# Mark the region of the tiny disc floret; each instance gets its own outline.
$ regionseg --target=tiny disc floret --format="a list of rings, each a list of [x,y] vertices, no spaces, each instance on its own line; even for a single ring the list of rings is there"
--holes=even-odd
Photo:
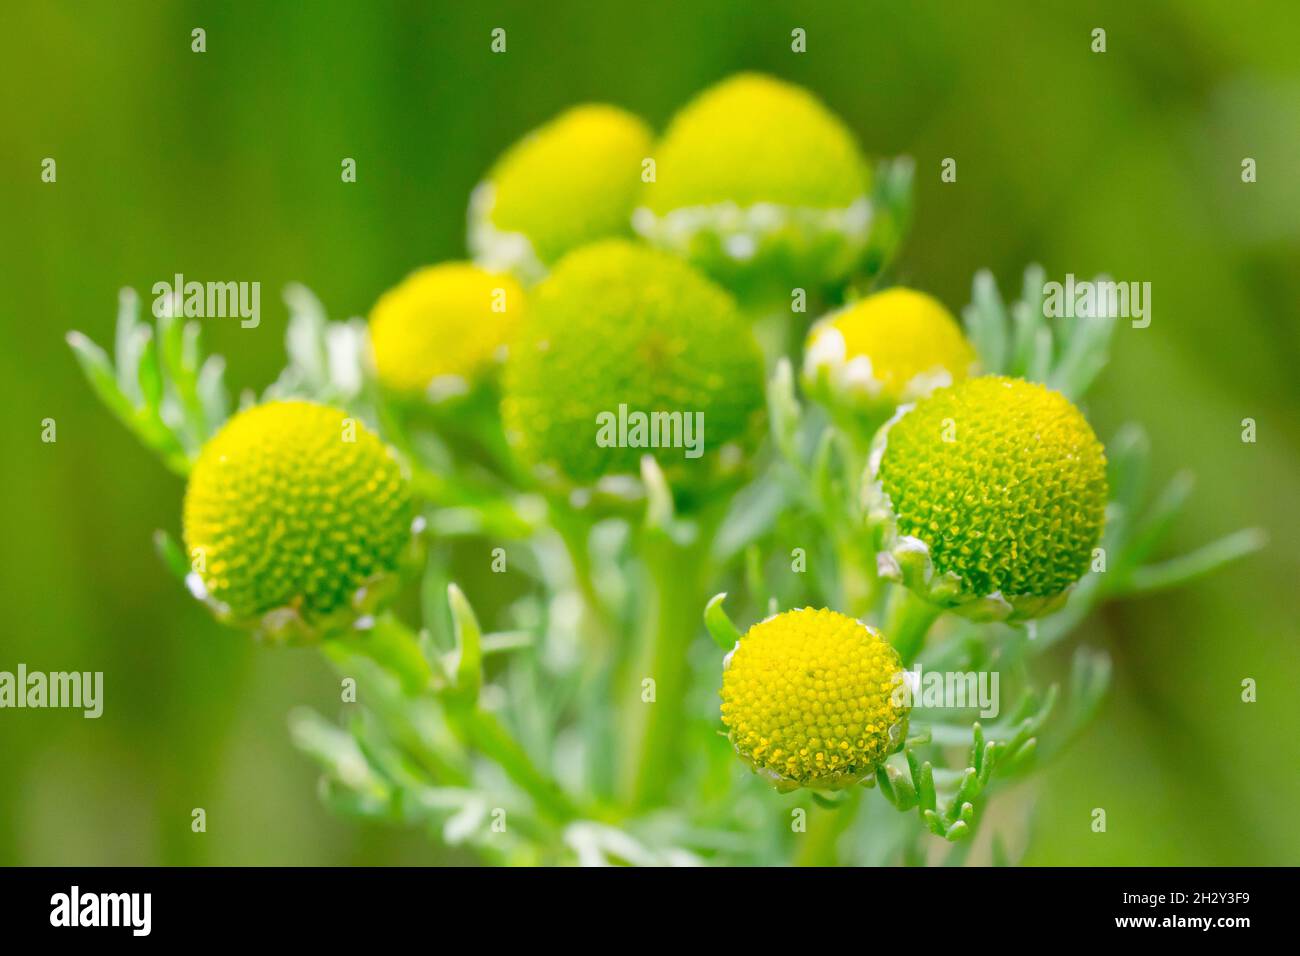
[[[1104,450],[1085,417],[1065,396],[1043,385],[1001,376],[985,376],[939,390],[899,415],[876,436],[867,481],[868,520],[876,534],[882,574],[904,582],[931,600],[977,617],[1035,617],[1059,606],[1088,567],[1103,530],[1108,491]]]
[[[843,789],[872,774],[888,755],[899,749],[906,735],[910,697],[903,691],[902,664],[896,650],[873,629],[854,619],[831,610],[806,608],[781,613],[751,627],[728,657],[722,679],[722,719],[739,757],[780,788]]]
[[[412,540],[413,506],[407,480],[393,453],[374,433],[339,409],[304,401],[277,401],[245,409],[229,421],[204,447],[190,476],[183,507],[184,538],[203,594],[225,619],[256,627],[269,637],[296,640],[318,636],[352,623],[384,589],[378,586],[394,573]]]

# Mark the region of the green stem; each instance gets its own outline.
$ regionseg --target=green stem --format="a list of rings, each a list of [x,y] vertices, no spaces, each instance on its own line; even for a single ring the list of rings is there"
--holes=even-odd
[[[430,692],[435,675],[409,627],[390,613],[385,613],[378,618],[371,629],[326,641],[322,648],[328,658],[339,664],[346,655],[353,654],[369,658],[400,681],[403,691],[414,697]]]
[[[555,782],[538,769],[501,721],[493,714],[474,707],[468,708],[455,715],[471,744],[500,766],[511,780],[528,793],[540,810],[556,822],[566,823],[582,815],[577,807]]]
[[[839,577],[841,612],[860,619],[869,614],[873,606],[878,579],[875,569],[874,554],[867,553],[862,544],[861,535],[844,534],[833,528]]]
[[[809,821],[808,830],[803,836],[796,860],[797,865],[807,867],[839,865],[838,845],[841,837],[849,829],[856,818],[862,800],[861,787],[853,787],[846,791],[841,806],[829,808],[818,805],[813,808]]]
[[[941,608],[917,596],[909,589],[901,585],[895,587],[890,599],[884,631],[884,635],[893,645],[898,652],[904,665],[910,665],[920,651],[930,627],[942,612]]]
[[[528,794],[542,812],[557,822],[566,822],[581,816],[580,811],[553,780],[536,767],[522,747],[496,715],[481,709],[477,700],[456,696],[453,689],[445,698],[447,716],[467,742],[500,766],[511,780]],[[417,697],[433,693],[433,671],[420,648],[416,637],[410,628],[391,614],[384,614],[369,632],[339,642],[338,646],[324,648],[331,657],[350,652],[365,654],[397,677],[407,692]]]
[[[558,499],[551,499],[548,503],[550,522],[561,538],[572,567],[575,581],[589,619],[591,636],[596,640],[602,654],[609,653],[616,631],[616,621],[596,588],[589,544],[592,522],[585,516]]]
[[[688,648],[702,626],[701,578],[710,537],[702,532],[689,546],[678,545],[666,534],[654,530],[646,536],[643,552],[654,593],[654,606],[649,610],[647,638],[642,645],[642,667],[630,674],[636,686],[630,688],[631,752],[639,756],[632,768],[631,790],[633,807],[642,808],[665,802],[682,743],[689,678]],[[643,681],[648,678],[654,680],[654,701],[643,701]]]

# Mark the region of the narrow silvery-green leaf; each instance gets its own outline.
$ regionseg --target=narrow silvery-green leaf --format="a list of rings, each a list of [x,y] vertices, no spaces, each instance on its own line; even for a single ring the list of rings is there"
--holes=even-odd
[[[186,323],[167,312],[157,320],[159,352],[167,384],[179,408],[181,423],[180,428],[187,450],[192,453],[197,451],[208,437],[206,419],[198,393],[197,322]]]
[[[482,680],[482,664],[481,629],[470,603],[458,586],[452,582],[446,589],[452,617],[456,647],[456,663],[454,678],[457,690],[470,700],[477,699]]]
[[[1041,265],[1034,263],[1027,266],[1024,272],[1022,285],[1021,302],[1030,308],[1032,313],[1042,316],[1045,293],[1045,271]]]
[[[1053,355],[1053,336],[1051,330],[1045,325],[1040,325],[1035,331],[1033,343],[1032,355],[1024,377],[1028,380],[1038,382],[1046,382],[1051,372]]]
[[[750,544],[745,553],[745,580],[747,592],[755,603],[761,604],[773,596],[768,585],[765,564],[766,552],[757,542]]]
[[[734,496],[722,525],[714,535],[711,547],[711,558],[716,565],[725,567],[737,553],[770,530],[778,517],[788,505],[793,495],[787,484],[767,474],[759,477]]]
[[[180,546],[170,534],[160,529],[154,532],[153,541],[156,551],[163,563],[178,580],[183,583],[190,572],[191,566]]]
[[[1181,586],[1213,572],[1230,563],[1259,550],[1267,543],[1267,534],[1258,528],[1247,528],[1228,535],[1187,554],[1156,564],[1138,568],[1133,572],[1127,589],[1129,593],[1146,593]]]
[[[1034,360],[1035,342],[1039,330],[1045,328],[1040,310],[1036,312],[1027,303],[1017,302],[1011,307],[1012,337],[1010,352],[1006,373],[1015,376],[1027,376]]]
[[[225,359],[218,355],[210,355],[203,363],[197,379],[197,392],[210,432],[214,432],[226,419],[229,413],[229,395],[224,382]]]
[[[1146,493],[1150,445],[1145,430],[1137,423],[1128,423],[1121,428],[1107,445],[1108,477],[1112,501],[1121,506],[1127,519],[1136,514]]]
[[[116,365],[119,390],[135,405],[140,402],[138,371],[139,352],[144,347],[140,336],[143,328],[138,318],[139,299],[134,290],[128,287],[119,291],[119,304],[115,329],[114,360]]]
[[[959,820],[948,827],[944,834],[945,839],[951,842],[955,842],[969,838],[971,834],[971,828],[969,824],[966,820]]]
[[[1187,504],[1195,483],[1194,475],[1189,471],[1185,470],[1176,474],[1167,484],[1134,528],[1132,537],[1123,550],[1121,570],[1128,571],[1145,561],[1165,537]]]
[[[845,492],[840,482],[842,453],[839,444],[839,431],[833,427],[828,427],[821,433],[812,457],[810,473],[810,487],[816,508],[829,523],[844,522],[846,513],[844,502]]]
[[[290,734],[295,746],[312,757],[335,778],[352,789],[366,789],[378,786],[377,779],[352,735],[342,730],[308,708],[299,708],[289,715]]]
[[[717,645],[725,651],[730,652],[742,638],[742,634],[723,609],[722,605],[727,595],[723,592],[716,595],[710,599],[705,608],[704,619],[707,629]]]
[[[290,363],[297,371],[312,394],[319,394],[328,383],[328,358],[325,331],[327,322],[322,305],[310,290],[298,283],[291,283],[285,288],[284,299],[291,313],[286,332],[286,349]]]
[[[163,382],[158,353],[157,344],[149,326],[141,326],[142,342],[138,367],[138,379],[141,398],[145,407],[155,413],[161,404],[163,395]]]
[[[782,357],[777,363],[767,388],[768,407],[773,439],[778,449],[787,460],[795,463],[799,460],[797,436],[802,410],[795,392],[793,369],[788,358]]]
[[[1007,329],[1007,318],[1005,308],[998,292],[992,273],[987,270],[980,270],[973,280],[972,302],[963,312],[969,337],[979,356],[984,369],[989,372],[1002,373],[1006,367]]]
[[[876,167],[872,198],[872,220],[863,262],[867,274],[876,275],[883,271],[894,259],[909,228],[912,217],[912,205],[914,170],[914,160],[905,156],[881,161]]]
[[[202,362],[201,335],[201,324],[196,320],[191,320],[184,323],[182,330],[182,343],[181,354],[182,364],[187,373],[192,376],[197,376]]]
[[[674,507],[672,493],[658,461],[651,455],[643,455],[640,462],[641,476],[647,492],[646,528],[670,531],[674,516]]]
[[[1082,396],[1109,359],[1109,342],[1117,321],[1115,317],[1107,315],[1094,317],[1084,316],[1076,317],[1068,327],[1069,333],[1059,360],[1049,376],[1048,384],[1073,400]]]
[[[103,403],[129,427],[133,426],[134,408],[120,389],[112,364],[105,351],[80,332],[72,331],[67,334],[66,340],[90,384]]]
[[[481,643],[481,651],[484,656],[504,653],[532,646],[536,642],[532,632],[523,630],[494,632],[483,635]]]

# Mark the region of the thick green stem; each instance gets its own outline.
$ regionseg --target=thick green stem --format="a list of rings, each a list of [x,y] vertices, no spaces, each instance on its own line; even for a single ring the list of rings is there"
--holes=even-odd
[[[845,794],[841,805],[834,808],[815,806],[809,817],[807,832],[802,835],[796,862],[798,866],[835,866],[839,864],[838,846],[840,839],[855,821],[861,802],[861,787],[851,787]]]
[[[707,535],[687,546],[676,545],[666,533],[651,532],[646,538],[643,552],[655,597],[647,622],[647,638],[642,645],[642,665],[630,675],[636,684],[630,710],[630,752],[638,757],[632,767],[631,793],[633,807],[642,808],[664,803],[682,743],[689,678],[688,648],[702,626],[701,577],[708,544]],[[653,680],[653,699],[648,699],[646,680]]]
[[[865,548],[860,535],[835,533],[835,545],[839,576],[841,611],[853,617],[862,618],[868,614],[873,607],[878,579],[875,569],[874,555]]]
[[[574,582],[582,598],[589,624],[588,631],[591,638],[596,641],[602,656],[608,654],[614,641],[616,621],[596,588],[589,544],[591,522],[586,516],[575,511],[564,502],[552,500],[549,507],[550,521],[562,540],[574,574]]]
[[[930,627],[942,612],[941,608],[919,597],[906,587],[896,586],[891,596],[885,624],[884,635],[898,651],[904,665],[910,665],[920,651]]]

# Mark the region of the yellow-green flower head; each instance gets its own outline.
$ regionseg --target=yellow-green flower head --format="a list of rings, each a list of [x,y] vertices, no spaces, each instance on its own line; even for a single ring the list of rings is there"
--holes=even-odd
[[[369,322],[371,348],[379,381],[390,392],[411,397],[422,396],[438,399],[467,392],[490,375],[504,357],[506,346],[523,315],[526,300],[522,289],[511,276],[490,272],[470,263],[448,262],[420,269],[380,297],[371,312]]]
[[[874,772],[889,754],[899,749],[906,735],[910,697],[904,690],[902,662],[894,648],[872,629],[853,618],[825,609],[806,608],[782,613],[751,627],[727,658],[722,681],[722,718],[737,753],[757,772],[772,780],[778,788],[840,789],[855,784]]]
[[[801,88],[764,75],[743,72],[703,92],[676,115],[655,150],[655,181],[646,185],[633,221],[638,232],[655,244],[686,256],[745,298],[776,293],[788,296],[791,288],[816,286],[843,278],[859,260],[866,244],[870,219],[870,171],[849,129],[817,99]]]
[[[805,348],[804,379],[810,394],[827,404],[862,410],[883,410],[923,398],[936,388],[964,380],[972,371],[977,357],[955,319],[939,301],[924,293],[904,288],[892,288],[866,297],[820,320],[810,331]]]
[[[678,258],[628,241],[607,240],[570,253],[535,291],[518,340],[512,346],[503,378],[503,417],[508,436],[523,462],[543,477],[583,488],[640,474],[641,456],[653,455],[668,476],[683,484],[696,484],[737,462],[761,434],[764,404],[762,359],[757,343],[730,296]]]
[[[470,199],[469,243],[475,259],[490,268],[511,270],[526,281],[538,280],[552,264],[569,251],[600,238],[630,234],[630,216],[641,185],[642,165],[649,154],[653,134],[643,121],[622,109],[600,103],[575,106],[527,135],[506,151]]]
[[[203,448],[190,476],[183,507],[184,538],[193,563],[195,589],[228,620],[257,627],[273,639],[295,640],[325,634],[353,623],[358,615],[369,610],[412,540],[413,505],[406,477],[390,449],[367,428],[338,409],[302,401],[277,401],[249,408],[233,417]]]
[[[866,485],[868,521],[876,532],[881,574],[902,581],[932,601],[978,618],[1026,618],[1046,613],[1063,603],[1070,587],[1087,571],[1103,529],[1108,491],[1104,450],[1086,419],[1064,395],[1043,385],[1001,376],[986,376],[941,389],[900,414],[875,437]]]

